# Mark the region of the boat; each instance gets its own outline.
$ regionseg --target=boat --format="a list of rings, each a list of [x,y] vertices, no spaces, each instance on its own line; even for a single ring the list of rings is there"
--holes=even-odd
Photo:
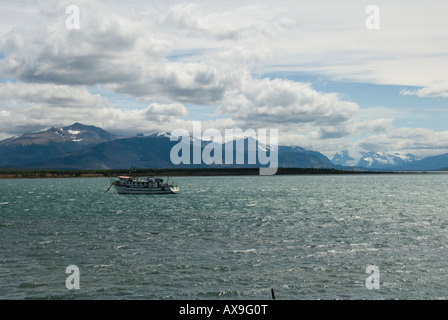
[[[118,194],[175,194],[179,193],[180,189],[174,182],[170,183],[164,181],[164,179],[157,177],[147,176],[139,177],[137,174],[135,169],[131,169],[130,174],[128,175],[122,175],[118,176],[118,180],[113,180],[106,192],[113,186],[114,186]]]

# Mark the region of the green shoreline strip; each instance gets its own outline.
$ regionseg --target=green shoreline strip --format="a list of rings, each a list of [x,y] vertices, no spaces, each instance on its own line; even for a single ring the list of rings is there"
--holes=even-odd
[[[92,177],[115,177],[129,172],[129,169],[115,169],[105,170],[101,169],[81,170],[64,170],[60,169],[56,170],[46,169],[0,169],[0,179],[29,178],[59,178]],[[189,168],[167,169],[138,169],[138,175],[157,176],[210,176],[243,175],[259,175],[259,168]],[[381,171],[348,171],[336,169],[298,168],[278,168],[276,175],[322,174],[366,174],[397,173],[399,172]],[[417,173],[414,171],[409,171],[409,173]]]

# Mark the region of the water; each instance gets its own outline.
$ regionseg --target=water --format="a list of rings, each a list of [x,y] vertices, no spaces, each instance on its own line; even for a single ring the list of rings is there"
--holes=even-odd
[[[270,299],[270,289],[274,288],[277,299],[448,299],[448,293],[448,199],[448,174],[404,174],[400,175],[324,175],[216,177],[189,177],[175,178],[182,190],[179,195],[119,195],[112,189],[106,194],[110,179],[100,178],[13,180],[0,180],[0,299]],[[65,280],[71,275],[65,272],[68,265],[76,265],[80,271],[80,290],[67,290]],[[366,269],[370,264],[378,267],[380,289],[366,288]]]

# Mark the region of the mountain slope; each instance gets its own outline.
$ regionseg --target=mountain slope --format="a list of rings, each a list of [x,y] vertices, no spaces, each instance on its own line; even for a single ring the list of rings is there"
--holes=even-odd
[[[337,166],[356,166],[358,161],[354,158],[350,156],[347,150],[343,150],[336,153],[331,160],[332,163]]]
[[[157,133],[150,136],[141,136],[130,138],[122,138],[97,127],[75,123],[67,127],[47,129],[0,141],[0,167],[7,168],[49,168],[72,169],[125,169],[130,167],[136,160],[140,159],[138,166],[144,168],[213,167],[249,167],[272,166],[272,160],[266,164],[261,164],[257,156],[257,151],[268,150],[270,148],[252,138],[239,139],[220,145],[207,141],[200,141],[202,156],[203,150],[210,150],[213,145],[222,152],[222,164],[207,164],[202,161],[198,164],[193,164],[193,147],[189,144],[190,156],[190,163],[176,165],[171,161],[170,156],[172,150],[179,142],[170,140],[170,135],[166,133]],[[435,170],[448,167],[448,154],[429,157],[419,160],[412,154],[393,154],[373,152],[364,152],[358,161],[350,156],[347,151],[338,152],[331,161],[325,156],[319,152],[298,147],[278,146],[278,167],[308,168],[341,168],[348,169],[356,167],[365,170]],[[225,153],[232,143],[233,164],[226,164]],[[241,151],[238,147],[242,141],[244,146]],[[256,163],[250,163],[248,159],[256,159]],[[236,159],[244,159],[242,163],[237,163]]]
[[[374,152],[364,152],[361,157],[356,166],[367,168],[378,169],[399,169],[404,167],[417,160],[416,156],[412,154],[400,154],[396,153],[394,154]]]
[[[411,163],[403,167],[404,170],[437,170],[441,169],[446,168],[448,167],[448,153],[440,155],[432,156],[430,156],[425,158]]]
[[[143,168],[156,168],[160,166],[167,168],[173,167],[170,161],[170,152],[171,148],[176,142],[169,143],[169,139],[163,139],[155,137],[134,137],[132,138],[125,138],[99,144],[83,150],[67,154],[60,158],[45,162],[31,165],[30,167],[37,168],[72,169],[122,169],[131,167],[138,158],[139,160],[138,166]]]
[[[254,154],[253,144],[249,143],[249,139],[244,139],[243,164],[236,163],[237,153],[241,153],[235,140],[221,145],[206,141],[201,141],[201,155],[208,154],[203,148],[212,149],[212,146],[221,151],[222,164],[207,164],[203,161],[199,164],[193,164],[194,151],[192,141],[184,146],[190,150],[189,161],[174,165],[170,157],[172,149],[180,143],[185,142],[171,141],[168,134],[156,134],[151,136],[127,138],[106,142],[93,146],[87,149],[71,153],[57,159],[28,166],[35,168],[74,169],[127,169],[138,159],[138,168],[176,168],[199,167],[258,167],[262,166],[258,160],[253,164],[248,163],[249,154]],[[334,167],[328,158],[317,152],[297,147],[279,147],[278,161],[280,167],[323,168],[330,168]],[[233,164],[226,164],[225,151],[229,147],[229,143],[233,143]],[[255,144],[255,148],[267,148],[262,144]],[[177,152],[178,157],[181,158],[182,152]],[[263,166],[271,166],[270,162]],[[210,155],[214,157],[214,151]]]
[[[305,149],[300,147],[295,147],[279,146],[279,167],[289,167],[312,168],[334,168],[334,166],[330,160],[324,155],[319,152]]]
[[[350,167],[363,168],[371,170],[436,170],[448,167],[448,154],[437,155],[424,158],[420,160],[413,154],[403,154],[397,153],[393,154],[376,152],[363,152],[358,160],[350,156],[346,150],[344,150],[335,154],[332,159],[332,163],[339,168],[350,169]]]
[[[0,142],[0,167],[22,167],[29,164],[48,161],[52,159],[58,158],[70,152],[78,151],[106,141],[111,141],[117,139],[118,137],[100,128],[93,126],[89,126],[77,123],[66,127],[58,128],[51,127],[50,129],[27,133],[20,136],[7,139]]]
[[[349,166],[360,167],[368,169],[375,169],[400,170],[406,166],[418,160],[414,154],[404,154],[396,153],[392,154],[383,152],[363,152],[357,159],[349,155],[348,150],[344,150],[335,154],[332,159],[332,163],[337,166],[341,166],[345,167]]]

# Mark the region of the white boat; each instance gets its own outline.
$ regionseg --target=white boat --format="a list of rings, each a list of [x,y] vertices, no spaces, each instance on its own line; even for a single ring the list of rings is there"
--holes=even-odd
[[[115,188],[118,194],[177,194],[180,190],[178,186],[174,184],[169,184],[165,182],[162,178],[145,177],[119,176],[118,175],[118,180],[114,181],[112,184]]]
[[[164,182],[163,178],[147,177],[140,177],[136,175],[135,170],[131,170],[132,175],[126,175],[118,176],[118,180],[114,180],[106,191],[107,192],[110,188],[110,187],[114,186],[118,194],[175,194],[179,193],[180,189],[174,182],[169,184],[168,182]]]

